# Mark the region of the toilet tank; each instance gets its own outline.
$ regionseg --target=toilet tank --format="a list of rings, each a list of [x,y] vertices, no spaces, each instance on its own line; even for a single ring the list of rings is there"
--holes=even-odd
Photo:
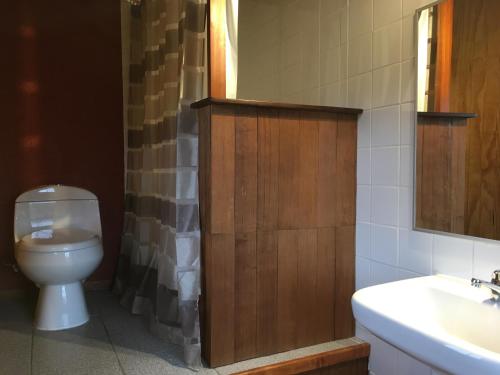
[[[81,228],[95,233],[101,238],[101,224],[98,200],[94,194],[86,190],[75,187],[59,185],[49,185],[40,187],[26,192],[22,194],[16,199],[14,219],[14,232],[15,242],[19,241],[22,237],[35,231],[46,229],[71,228]]]

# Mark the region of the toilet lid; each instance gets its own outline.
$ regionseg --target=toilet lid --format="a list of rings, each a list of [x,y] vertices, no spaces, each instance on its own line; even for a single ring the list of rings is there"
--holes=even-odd
[[[78,250],[94,246],[100,243],[98,235],[92,232],[83,229],[75,228],[61,228],[59,229],[45,229],[34,232],[23,237],[17,244],[18,250],[42,252],[57,252]]]

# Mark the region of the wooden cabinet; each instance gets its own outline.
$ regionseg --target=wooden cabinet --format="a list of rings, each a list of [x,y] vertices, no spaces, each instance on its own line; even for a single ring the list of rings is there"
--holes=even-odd
[[[201,320],[203,357],[212,367],[328,341],[353,336],[354,328],[350,299],[354,289],[354,260],[357,116],[361,110],[310,106],[297,106],[251,101],[206,99],[193,105],[199,112],[199,175],[202,239],[202,281]]]

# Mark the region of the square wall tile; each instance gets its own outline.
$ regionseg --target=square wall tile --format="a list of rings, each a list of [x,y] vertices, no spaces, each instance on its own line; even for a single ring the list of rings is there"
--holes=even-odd
[[[363,149],[358,149],[357,154],[357,184],[368,185],[371,183],[370,162],[370,148],[361,148]]]
[[[361,256],[366,258],[370,258],[371,234],[371,225],[367,223],[356,223],[356,255]]]
[[[344,7],[340,12],[341,33],[341,44],[346,43],[347,43],[348,39],[348,23],[349,21],[348,16],[347,7]]]
[[[301,60],[300,61],[301,57],[297,47],[300,42],[300,37],[298,33],[284,39],[281,43],[281,51],[280,66],[283,68],[293,65],[300,64]]]
[[[427,275],[431,275],[432,253],[433,239],[432,234],[428,233],[404,229],[399,229],[399,266],[403,268],[420,274]]]
[[[341,16],[339,12],[333,13],[323,13],[323,11],[320,15],[320,48],[323,50],[334,48],[340,46],[341,34],[341,25],[340,16]]]
[[[399,280],[403,280],[415,278],[422,277],[423,275],[410,271],[403,269],[399,269]]]
[[[404,17],[402,23],[402,59],[405,60],[412,58],[416,56],[416,47],[415,28],[416,30],[415,16],[411,15],[410,16]]]
[[[415,14],[415,11],[418,9],[433,3],[436,1],[434,0],[403,0],[403,16],[405,16]]]
[[[401,21],[397,21],[393,23],[377,30],[373,34],[373,67],[376,68],[402,61],[401,60]]]
[[[356,198],[357,204],[356,202],[357,221],[364,221],[369,222],[371,218],[371,189],[369,185],[358,185],[357,190]]]
[[[451,236],[439,235],[434,235],[433,248],[433,271],[432,269],[433,274],[444,274],[470,279],[472,276],[473,252],[473,241]]]
[[[341,82],[334,82],[336,83],[331,83],[320,87],[320,101],[321,105],[332,106],[341,106],[342,101],[341,94]]]
[[[371,143],[371,120],[372,118],[370,110],[365,110],[358,118],[358,131],[357,144],[358,148],[365,147],[370,147]]]
[[[371,168],[372,176],[372,183],[375,185],[384,185],[397,186],[399,181],[398,175],[399,153],[399,147],[381,147],[372,149],[372,170]]]
[[[320,85],[324,85],[338,81],[340,78],[340,46],[324,50],[321,50],[319,63],[320,67],[320,75],[319,79]]]
[[[372,67],[371,65],[372,59],[372,33],[366,33],[361,35],[354,38],[350,38],[349,42],[348,51],[348,73],[350,77],[354,76],[370,71]]]
[[[387,106],[395,104],[399,104],[400,98],[400,72],[401,68],[399,63],[398,63],[373,71],[373,108]]]
[[[399,216],[398,220],[399,224],[399,227],[404,228],[412,228],[413,222],[412,211],[413,213],[413,198],[412,189],[407,187],[400,187],[399,190]]]
[[[408,187],[408,186],[412,186],[413,176],[412,177],[413,167],[413,148],[410,146],[404,145],[406,146],[401,146],[400,159],[400,185]]]
[[[401,117],[400,119],[401,137],[400,141],[401,145],[413,145],[413,136],[415,124],[415,116],[416,116],[413,102],[409,103],[405,103],[401,105]]]
[[[400,105],[380,108],[372,110],[372,146],[391,146],[398,145],[400,141],[399,127],[400,123]]]
[[[500,244],[497,242],[475,241],[474,246],[473,274],[473,277],[479,278],[485,280],[490,280],[493,271],[500,268]]]
[[[383,264],[372,260],[370,269],[371,271],[371,276],[370,285],[376,285],[395,281],[399,281],[399,275],[398,268],[389,265]]]
[[[394,187],[386,187],[372,186],[372,195],[371,199],[372,203],[372,222],[385,225],[397,225],[398,217],[398,188]]]
[[[348,45],[347,43],[343,43],[340,47],[340,79],[347,79],[348,75]]]
[[[371,259],[386,264],[397,266],[398,262],[398,228],[375,225],[373,225],[371,234],[372,238],[371,245]]]
[[[415,60],[413,57],[412,59],[405,61],[401,64],[401,102],[408,102],[415,100],[416,81],[417,79],[416,75]]]
[[[374,9],[374,29],[380,28],[400,19],[402,14],[402,0],[375,0],[373,5]]]
[[[355,108],[370,109],[371,105],[372,91],[372,73],[368,72],[361,75],[349,78],[348,83],[348,106]]]
[[[347,2],[346,0],[321,0],[320,3],[320,12],[326,14],[336,12],[340,10],[344,7],[346,6]]]
[[[370,286],[370,264],[371,262],[367,259],[356,255],[355,262],[355,286],[356,290],[358,290]]]
[[[373,0],[349,0],[349,39],[359,35],[372,31],[373,11]]]

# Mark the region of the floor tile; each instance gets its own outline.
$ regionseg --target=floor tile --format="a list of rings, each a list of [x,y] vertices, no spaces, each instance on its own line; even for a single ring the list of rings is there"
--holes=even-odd
[[[216,375],[215,370],[209,369],[203,369],[198,372],[192,370],[185,367],[178,354],[176,355],[169,350],[164,352],[156,353],[147,353],[124,348],[117,348],[117,355],[123,370],[126,375],[167,375],[172,374],[185,375]]]
[[[32,333],[31,326],[21,323],[4,323],[0,324],[0,374],[6,374],[26,375],[30,374],[32,338]]]
[[[67,330],[50,332],[48,331],[35,331],[33,342],[33,354],[32,365],[33,375],[55,373],[67,373],[72,375],[76,373],[95,373],[104,372],[112,375],[117,374],[121,374],[118,361],[103,324],[99,317],[92,317],[88,323],[79,327]]]

